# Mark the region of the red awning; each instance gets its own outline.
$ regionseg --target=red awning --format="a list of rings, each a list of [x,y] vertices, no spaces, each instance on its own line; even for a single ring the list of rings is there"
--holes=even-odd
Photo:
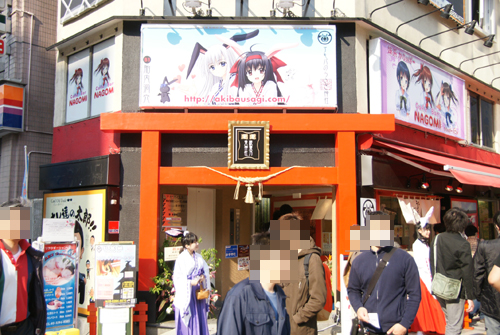
[[[500,169],[457,159],[410,148],[384,142],[376,141],[377,144],[386,147],[398,150],[414,156],[428,160],[428,161],[443,165],[443,169],[451,172],[456,179],[463,184],[467,184],[485,186],[490,186],[500,188]]]

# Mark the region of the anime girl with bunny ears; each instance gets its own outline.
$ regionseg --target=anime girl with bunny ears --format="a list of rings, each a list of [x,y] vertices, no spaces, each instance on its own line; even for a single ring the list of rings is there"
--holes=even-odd
[[[414,217],[415,231],[417,237],[412,246],[414,260],[417,265],[420,278],[421,294],[421,299],[418,311],[410,330],[411,332],[424,333],[430,333],[445,334],[446,326],[446,322],[444,314],[438,301],[432,296],[431,292],[432,279],[429,254],[430,254],[429,239],[430,241],[430,221],[434,211],[434,205],[428,211],[424,217],[420,217],[417,211],[412,207]]]
[[[197,91],[197,97],[208,97],[208,101],[205,102],[209,105],[224,105],[228,103],[220,100],[221,97],[225,97],[230,95],[230,89],[235,76],[230,70],[239,56],[232,47],[226,44],[217,44],[205,49],[200,43],[196,43],[193,51],[187,73],[186,80],[196,65],[197,69],[196,74],[202,86]],[[256,30],[247,34],[237,34],[230,38],[231,42],[236,42],[246,40],[255,37],[260,32]]]

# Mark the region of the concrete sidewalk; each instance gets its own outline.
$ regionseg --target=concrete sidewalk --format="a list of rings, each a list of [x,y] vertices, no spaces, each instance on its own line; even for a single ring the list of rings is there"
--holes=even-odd
[[[147,327],[147,335],[176,335],[175,325],[175,321],[163,322],[165,323],[160,324],[160,327]],[[466,329],[462,330],[462,335],[481,335],[486,334],[484,320],[483,322],[475,321],[470,325],[475,329]],[[211,335],[216,334],[217,330],[217,319],[209,319],[208,321],[209,331]],[[332,324],[332,322],[328,321],[319,321],[318,324],[318,329],[322,329]],[[332,334],[330,328],[318,334],[327,335]],[[410,335],[413,335],[417,333],[410,333]]]

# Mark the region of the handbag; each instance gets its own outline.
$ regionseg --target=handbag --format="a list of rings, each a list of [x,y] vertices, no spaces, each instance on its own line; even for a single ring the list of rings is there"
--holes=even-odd
[[[438,297],[444,300],[453,300],[457,299],[460,293],[461,285],[461,280],[451,278],[447,277],[442,274],[437,272],[436,262],[437,254],[437,250],[438,236],[436,236],[434,244],[434,269],[435,273],[432,281],[431,288],[432,293]]]
[[[394,253],[397,248],[393,247],[390,252],[386,253],[378,265],[375,272],[370,281],[368,287],[365,297],[363,300],[363,307],[366,302],[371,295],[382,273],[390,259]],[[352,322],[351,335],[365,335],[364,329],[361,325],[357,316],[351,320]]]
[[[208,298],[209,296],[209,291],[208,289],[204,289],[203,283],[205,281],[203,281],[201,282],[200,283],[200,287],[197,291],[196,289],[196,296],[197,300],[203,300]]]

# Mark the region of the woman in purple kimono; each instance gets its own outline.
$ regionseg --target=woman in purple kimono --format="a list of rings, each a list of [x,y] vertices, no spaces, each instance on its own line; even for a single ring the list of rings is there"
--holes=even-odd
[[[197,253],[198,247],[198,237],[193,233],[185,231],[182,238],[182,245],[184,249],[176,260],[174,269],[173,278],[175,293],[174,305],[175,309],[175,319],[177,334],[186,335],[209,335],[207,317],[209,306],[208,299],[201,300],[197,300],[196,293],[202,282],[205,289],[210,288],[210,282],[209,269],[207,264],[200,254]]]

